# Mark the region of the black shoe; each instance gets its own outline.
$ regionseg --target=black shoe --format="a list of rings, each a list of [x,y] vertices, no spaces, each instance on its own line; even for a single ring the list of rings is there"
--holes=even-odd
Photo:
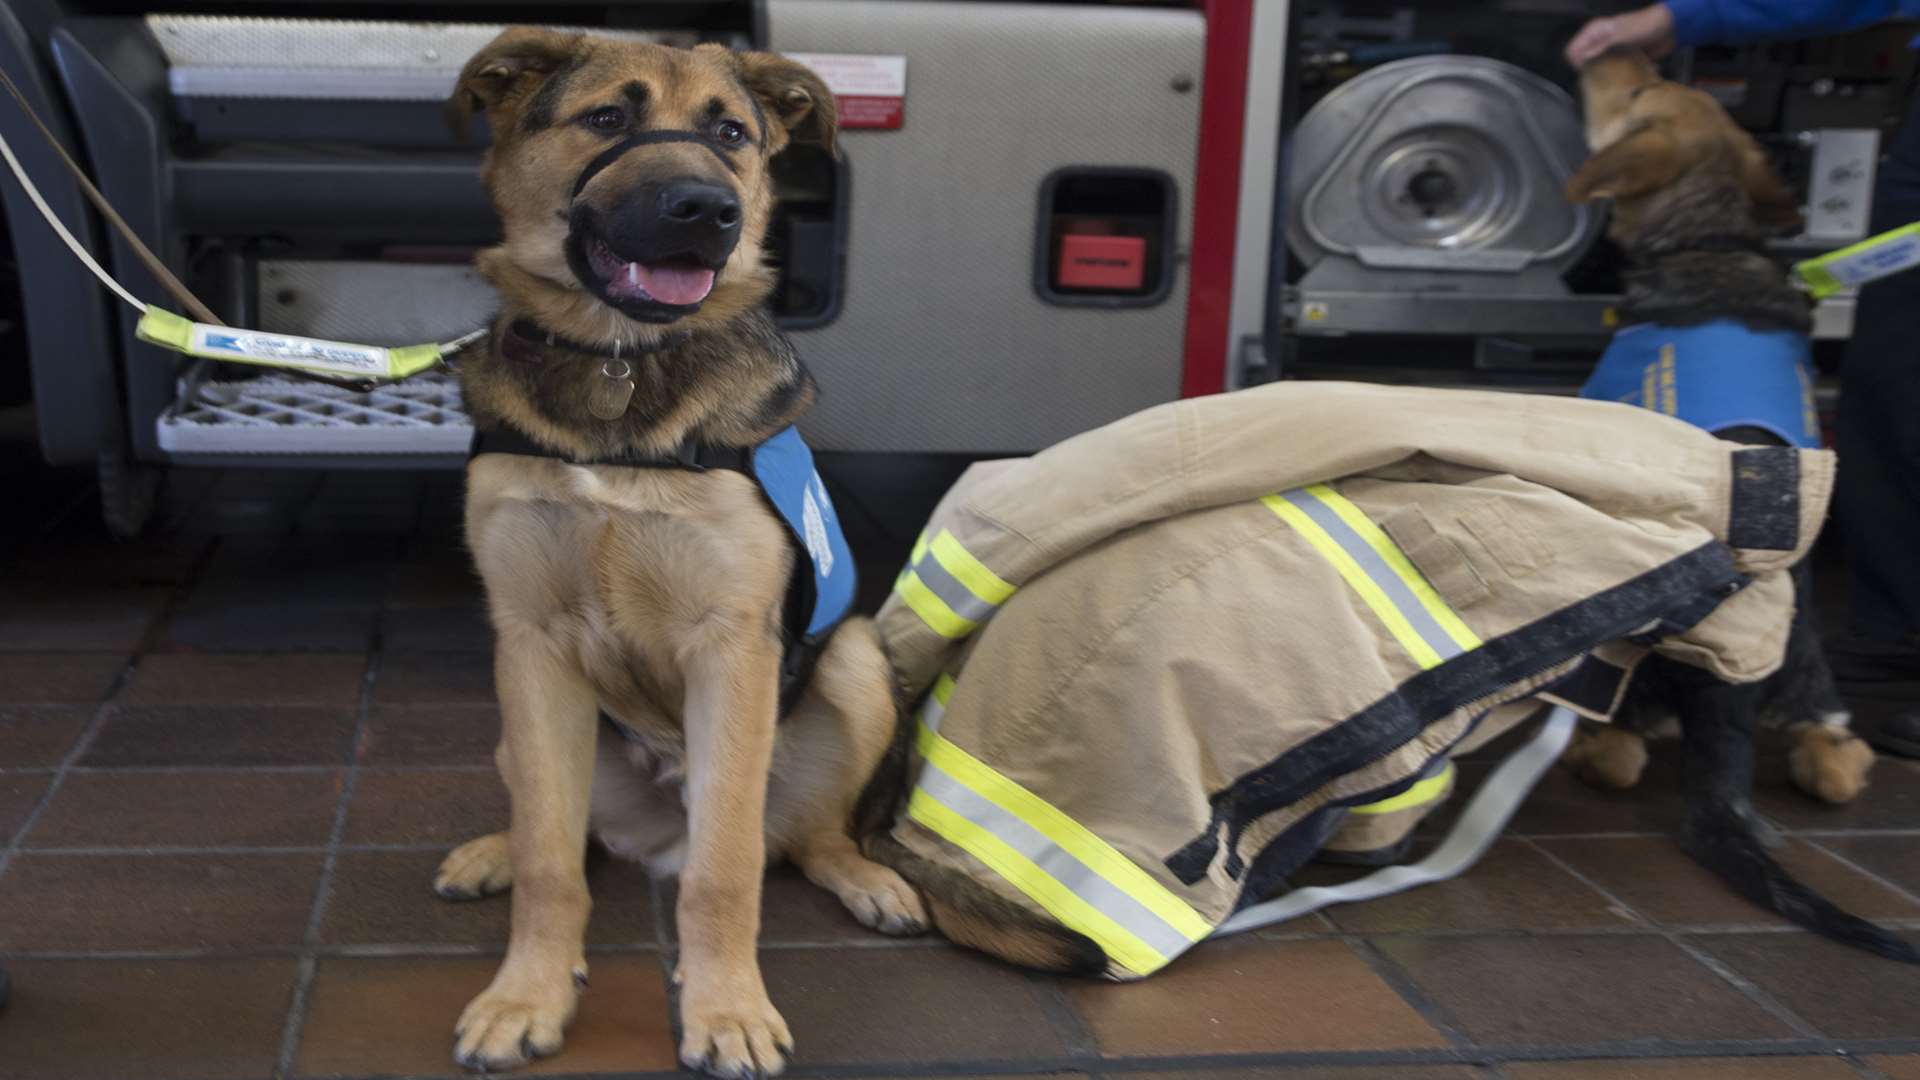
[[[1920,709],[1906,709],[1886,716],[1879,724],[1861,733],[1869,744],[1884,752],[1908,758],[1920,759]]]

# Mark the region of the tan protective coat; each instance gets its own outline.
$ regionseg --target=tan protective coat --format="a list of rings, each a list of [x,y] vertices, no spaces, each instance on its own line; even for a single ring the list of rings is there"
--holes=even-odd
[[[1526,700],[1600,651],[1611,677],[1565,695],[1586,714],[1604,719],[1641,650],[1628,637],[1736,682],[1764,678],[1781,664],[1794,598],[1787,570],[1810,547],[1825,513],[1835,465],[1831,453],[1741,448],[1644,409],[1569,399],[1327,383],[1289,383],[1155,408],[1027,458],[973,467],[938,506],[925,537],[946,534],[1014,591],[971,634],[938,633],[898,588],[877,619],[901,691],[918,700],[943,673],[956,680],[938,734],[1095,834],[1213,926],[1312,853],[1340,816],[1316,809],[1394,795],[1437,761],[1525,714],[1514,708],[1475,728],[1498,705]],[[1380,527],[1481,644],[1426,671],[1329,559],[1262,497],[1325,482]],[[918,855],[954,868],[1044,916],[1028,894],[903,812],[892,833]]]

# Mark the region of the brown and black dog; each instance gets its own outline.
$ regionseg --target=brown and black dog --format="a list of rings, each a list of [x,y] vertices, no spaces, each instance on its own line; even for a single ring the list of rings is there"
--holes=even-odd
[[[482,442],[468,469],[465,533],[488,595],[503,732],[496,762],[511,795],[511,830],[471,841],[446,858],[434,887],[446,899],[469,899],[513,888],[510,946],[495,978],[458,1019],[456,1059],[472,1068],[503,1069],[558,1051],[587,973],[582,941],[590,904],[582,863],[589,837],[661,875],[678,874],[678,997],[682,1061],[722,1076],[779,1073],[793,1042],[756,964],[762,876],[768,860],[789,857],[868,925],[890,933],[918,932],[926,918],[916,894],[892,871],[863,858],[847,832],[856,798],[889,744],[895,714],[887,666],[870,622],[842,623],[781,716],[785,603],[796,547],[755,483],[737,470],[671,468],[684,448],[754,448],[792,423],[815,399],[814,383],[764,309],[773,280],[761,247],[775,199],[768,162],[794,139],[833,146],[837,120],[830,92],[805,66],[771,54],[689,49],[512,28],[467,63],[450,106],[459,127],[483,109],[494,136],[483,177],[504,226],[504,242],[477,259],[503,304],[488,343],[460,358],[463,387]]]
[[[1609,234],[1631,262],[1620,312],[1624,324],[1694,325],[1711,320],[1731,320],[1756,331],[1810,332],[1810,303],[1763,246],[1767,238],[1800,226],[1797,201],[1776,177],[1761,147],[1706,93],[1662,79],[1653,64],[1637,50],[1620,47],[1583,66],[1581,84],[1591,156],[1568,182],[1567,197],[1575,203],[1607,198],[1613,204]],[[1809,568],[1803,561],[1795,576],[1799,604],[1783,670],[1761,687],[1761,723],[1784,729],[1791,741],[1790,766],[1795,786],[1824,802],[1847,803],[1865,787],[1874,753],[1848,729],[1849,717],[1823,652],[1813,618]],[[1680,734],[1664,664],[1649,663],[1611,725],[1586,725],[1566,758],[1586,780],[1602,787],[1627,788],[1637,783],[1648,759],[1645,740]],[[1758,427],[1733,427],[1717,433],[1735,442],[1778,443],[1778,437]]]

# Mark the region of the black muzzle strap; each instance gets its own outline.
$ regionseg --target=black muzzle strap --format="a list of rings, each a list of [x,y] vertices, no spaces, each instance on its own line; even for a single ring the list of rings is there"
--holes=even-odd
[[[738,174],[739,167],[728,155],[725,147],[716,140],[697,132],[681,130],[663,129],[644,131],[631,135],[612,145],[591,160],[579,175],[573,188],[572,197],[576,199],[592,178],[628,152],[641,146],[668,143],[689,143],[706,147],[731,172]]]

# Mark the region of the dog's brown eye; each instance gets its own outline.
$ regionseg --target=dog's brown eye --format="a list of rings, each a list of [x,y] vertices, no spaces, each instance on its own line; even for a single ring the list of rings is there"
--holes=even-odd
[[[713,130],[714,137],[726,145],[733,146],[743,145],[747,139],[747,133],[743,125],[735,121],[723,120],[716,124]]]
[[[624,111],[616,107],[605,107],[594,111],[586,117],[586,125],[593,130],[605,132],[619,130],[626,125],[626,116]]]

